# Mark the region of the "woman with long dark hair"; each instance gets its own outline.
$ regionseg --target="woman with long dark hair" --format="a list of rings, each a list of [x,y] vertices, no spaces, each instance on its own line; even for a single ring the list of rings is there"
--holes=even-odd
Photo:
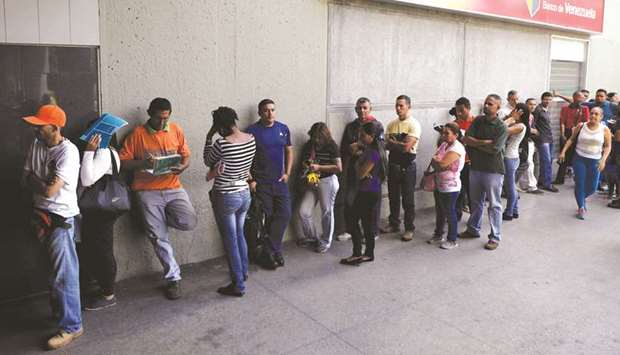
[[[244,234],[244,222],[251,200],[248,182],[250,178],[250,170],[256,151],[256,144],[253,136],[243,132],[238,128],[236,123],[238,119],[235,111],[228,107],[220,107],[212,112],[213,124],[207,135],[203,156],[205,165],[210,169],[206,181],[215,179],[210,197],[216,221],[224,246],[227,258],[231,280],[230,284],[217,290],[220,294],[239,297],[243,296],[245,292],[245,282],[248,277],[248,255],[247,246]],[[213,144],[212,139],[216,133],[220,136]]]
[[[82,223],[79,253],[81,268],[85,275],[80,279],[84,281],[90,278],[98,283],[101,291],[93,297],[87,298],[83,308],[90,311],[102,309],[116,305],[115,288],[115,282],[117,271],[117,263],[114,255],[113,240],[113,231],[115,222],[119,216],[115,213],[98,210],[81,209]],[[88,143],[83,148],[80,175],[80,180],[82,187],[87,188],[95,184],[106,175],[112,175],[116,169],[117,174],[121,167],[117,149],[116,137],[114,135],[108,148],[99,148],[101,136],[97,134],[92,136]]]
[[[574,177],[575,184],[574,193],[578,208],[576,217],[581,220],[585,219],[586,209],[586,199],[596,191],[598,184],[600,174],[605,168],[606,162],[611,150],[611,133],[609,129],[601,123],[603,116],[603,110],[599,107],[593,107],[590,112],[590,116],[588,122],[579,125],[574,128],[572,135],[566,143],[559,156],[559,161],[564,161],[568,150],[571,146],[575,145],[575,151],[573,163]]]
[[[519,152],[519,147],[527,132],[526,122],[528,123],[530,112],[527,105],[523,103],[518,103],[515,108],[504,122],[508,127],[507,131],[509,136],[506,142],[504,157],[505,174],[504,175],[504,188],[506,192],[507,202],[502,218],[505,222],[519,217],[518,208],[518,202],[519,198],[516,186],[516,173],[520,163]]]
[[[353,196],[354,200],[350,205],[355,207],[347,217],[347,231],[352,235],[353,247],[353,256],[341,259],[340,263],[346,265],[358,265],[364,262],[374,262],[374,233],[376,220],[373,216],[378,206],[378,202],[381,197],[381,187],[386,175],[386,162],[380,146],[380,137],[373,123],[366,123],[361,127],[359,140],[362,151],[356,163],[355,168],[357,187],[356,192]],[[365,250],[362,255],[362,236],[365,240]],[[360,221],[363,228],[363,234],[360,228]]]
[[[443,249],[449,250],[458,247],[457,239],[458,235],[457,226],[458,222],[457,211],[457,201],[461,190],[462,184],[460,174],[465,164],[465,159],[466,153],[465,148],[459,140],[461,134],[461,130],[457,123],[449,122],[442,128],[442,142],[437,149],[432,159],[431,164],[435,169],[436,187],[434,193],[436,217],[436,224],[434,233],[432,238],[426,242],[430,244],[438,245]],[[443,237],[445,223],[448,222],[448,231],[447,240]]]
[[[314,123],[308,133],[310,140],[304,145],[302,153],[302,162],[305,173],[302,182],[304,189],[299,214],[305,239],[300,240],[300,244],[315,244],[317,253],[325,253],[331,245],[334,228],[334,208],[336,196],[339,188],[339,183],[336,174],[342,172],[342,167],[339,150],[326,124],[322,122]],[[322,232],[319,236],[313,220],[313,213],[317,203],[320,203]]]

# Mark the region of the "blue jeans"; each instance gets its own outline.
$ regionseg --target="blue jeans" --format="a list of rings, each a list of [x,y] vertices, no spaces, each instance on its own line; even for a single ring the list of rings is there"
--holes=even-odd
[[[284,234],[291,217],[291,199],[287,184],[283,182],[266,183],[260,182],[257,185],[256,198],[260,199],[266,218],[266,228],[268,235],[265,247],[272,253],[281,253]]]
[[[230,275],[232,281],[235,285],[238,291],[244,292],[245,288],[244,282],[244,278],[248,273],[248,253],[247,246],[244,234],[244,223],[246,215],[250,206],[251,200],[249,189],[245,189],[240,191],[229,193],[222,193],[215,190],[211,192],[211,201],[217,225],[225,248]]]
[[[460,192],[441,192],[435,189],[434,193],[436,217],[436,223],[434,235],[438,236],[442,236],[444,232],[444,227],[447,219],[448,225],[448,234],[447,239],[451,241],[456,241],[458,236],[457,227],[458,221],[456,208],[458,199]]]
[[[488,213],[491,229],[491,233],[488,237],[497,241],[501,241],[502,208],[501,195],[503,180],[503,175],[498,173],[491,173],[474,170],[470,170],[470,196],[472,209],[470,217],[467,223],[467,230],[474,235],[480,235],[482,217],[485,201],[488,197],[489,203]]]
[[[600,173],[598,169],[599,160],[586,158],[581,156],[577,153],[575,153],[575,157],[572,164],[574,173],[574,178],[575,184],[574,193],[577,204],[579,208],[585,208],[585,201],[587,197],[593,194],[596,190],[598,185]]]
[[[49,282],[52,311],[59,320],[58,324],[61,329],[69,333],[76,332],[82,328],[81,309],[79,277],[79,266],[74,237],[75,230],[74,217],[65,219],[66,223],[70,225],[69,229],[61,228],[55,228],[49,237],[44,240],[44,244],[46,248],[51,262],[52,272],[49,278]]]
[[[506,215],[511,217],[515,214],[518,214],[518,193],[516,187],[516,172],[519,165],[519,158],[504,158],[505,172],[503,183],[505,188],[507,200],[506,208],[504,212]]]
[[[540,169],[539,182],[546,188],[550,188],[552,184],[552,161],[553,143],[538,143],[537,147],[539,154]]]

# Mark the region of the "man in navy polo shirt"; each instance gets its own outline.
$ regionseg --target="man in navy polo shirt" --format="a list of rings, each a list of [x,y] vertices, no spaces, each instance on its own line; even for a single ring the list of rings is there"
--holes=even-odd
[[[284,124],[276,121],[275,104],[272,99],[264,99],[258,105],[259,121],[248,128],[247,132],[255,136],[257,151],[252,169],[252,176],[254,180],[250,183],[250,187],[255,193],[255,197],[259,199],[266,215],[266,228],[268,235],[262,254],[259,258],[259,265],[272,270],[284,265],[284,259],[282,255],[282,243],[285,231],[291,216],[291,200],[287,183],[291,172],[293,160],[293,153],[289,128]]]
[[[587,102],[586,104],[590,110],[595,107],[600,107],[603,111],[603,118],[602,123],[607,125],[607,121],[615,116],[618,111],[618,107],[609,101],[607,99],[607,91],[604,89],[597,89],[595,99],[593,102]]]

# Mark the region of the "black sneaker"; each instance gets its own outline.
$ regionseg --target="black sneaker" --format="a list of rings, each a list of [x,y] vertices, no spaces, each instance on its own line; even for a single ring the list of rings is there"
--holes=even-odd
[[[560,191],[554,186],[552,185],[548,187],[543,187],[542,189],[546,191],[552,192],[556,193]]]
[[[278,267],[283,267],[285,263],[284,259],[281,253],[274,253],[273,257]]]
[[[180,298],[181,294],[180,281],[169,281],[166,286],[165,296],[170,300],[175,300]]]
[[[109,299],[102,295],[99,295],[88,301],[88,303],[84,306],[84,310],[89,311],[95,311],[111,307],[115,305],[116,305],[116,299],[114,295],[110,298]]]
[[[270,270],[275,270],[278,266],[272,255],[268,252],[264,250],[263,251],[259,256],[257,261],[258,265],[265,269]]]
[[[231,283],[225,287],[221,287],[217,289],[217,292],[223,295],[237,297],[242,297],[244,294],[244,292],[239,291],[233,283]]]
[[[505,221],[511,221],[513,218],[513,216],[510,216],[504,213],[503,215],[502,213],[502,220]]]

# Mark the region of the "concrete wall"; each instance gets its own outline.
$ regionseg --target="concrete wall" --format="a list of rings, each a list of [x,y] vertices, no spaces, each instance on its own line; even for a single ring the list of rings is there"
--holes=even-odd
[[[156,96],[170,97],[173,107],[172,119],[183,127],[192,153],[191,167],[181,177],[198,213],[199,225],[193,232],[172,232],[173,244],[179,263],[191,263],[222,255],[223,251],[207,195],[210,185],[204,181],[206,170],[202,162],[202,150],[212,111],[220,105],[232,106],[240,114],[242,127],[257,119],[256,104],[261,98],[270,97],[276,101],[279,120],[290,126],[296,147],[303,142],[310,122],[324,120],[326,100],[327,7],[325,1],[283,0],[270,1],[222,0],[218,1],[182,0],[167,1],[135,0],[126,1],[102,0],[100,4],[101,24],[101,91],[103,112],[111,112],[129,120],[132,126],[144,122],[149,101]],[[145,236],[128,221],[133,217],[128,215],[117,224],[115,248],[119,259],[119,278],[161,269]]]
[[[620,56],[620,0],[605,0],[605,7],[604,33],[600,35],[595,35],[590,38],[590,52],[588,68],[587,83],[586,87],[593,93],[597,88],[604,88],[610,91],[620,92],[620,72],[618,63]]]

